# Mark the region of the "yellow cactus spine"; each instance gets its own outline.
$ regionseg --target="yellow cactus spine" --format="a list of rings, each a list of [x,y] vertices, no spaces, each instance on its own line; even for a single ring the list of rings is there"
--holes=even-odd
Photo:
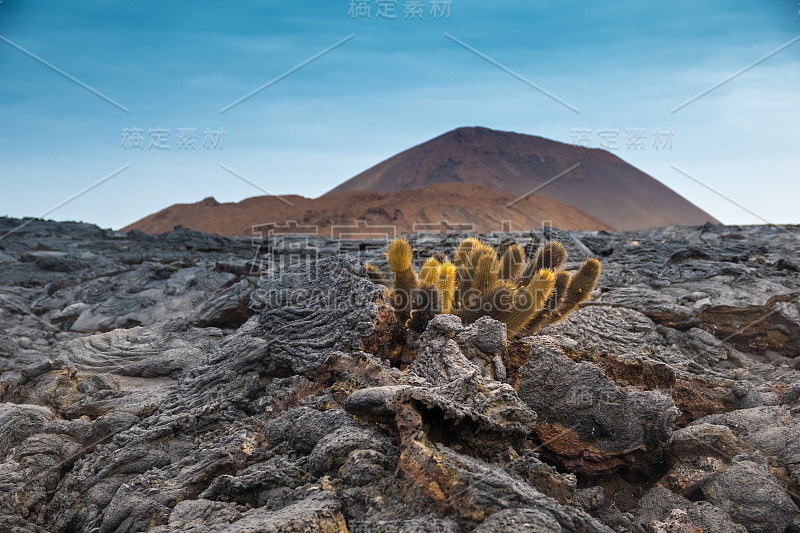
[[[416,273],[413,269],[408,269],[400,272],[395,272],[395,290],[400,291],[410,296],[418,286],[418,279]]]
[[[518,289],[514,296],[511,309],[500,315],[498,319],[506,323],[509,333],[515,333],[525,327],[542,307],[553,290],[555,283],[555,276],[552,270],[546,269],[540,269],[532,278],[529,284]]]
[[[591,258],[585,261],[572,277],[568,287],[564,298],[558,307],[551,323],[556,323],[562,320],[570,313],[577,309],[581,302],[589,299],[599,277],[601,270],[601,264],[597,259]]]
[[[529,284],[528,288],[534,296],[534,307],[537,312],[542,309],[552,293],[555,287],[556,281],[556,276],[552,269],[540,269]]]
[[[468,238],[461,241],[454,255],[454,262],[457,267],[462,265],[466,260],[468,256],[473,249],[483,245],[477,238]]]
[[[413,256],[411,247],[405,238],[397,238],[390,243],[387,255],[390,270],[393,272],[400,272],[411,268]]]
[[[513,244],[506,249],[500,260],[500,267],[499,278],[507,280],[512,280],[518,277],[525,265],[525,255],[524,248],[517,244]]]
[[[374,283],[383,285],[388,287],[388,283],[380,269],[376,266],[370,263],[364,263],[368,278]]]
[[[571,280],[570,274],[564,271],[559,271],[556,275],[556,281],[553,293],[548,301],[547,310],[553,310],[557,309],[558,305],[566,296],[567,290]]]
[[[401,340],[406,333],[422,334],[430,321],[436,313],[451,313],[460,317],[466,325],[485,315],[505,323],[509,333],[538,334],[544,327],[562,320],[589,298],[599,278],[601,266],[597,259],[589,259],[572,275],[560,269],[568,257],[563,244],[554,241],[543,244],[531,260],[526,263],[524,248],[518,244],[509,245],[499,259],[494,249],[474,238],[466,239],[458,244],[451,263],[442,252],[437,252],[425,262],[419,274],[414,270],[412,248],[403,238],[392,241],[386,253],[392,277],[388,281],[375,265],[365,264],[366,273],[372,281],[389,287],[396,320],[392,336],[399,345],[418,337],[413,335]]]
[[[421,269],[420,276],[422,282],[431,285],[435,285],[438,279],[440,263],[438,259],[434,257],[430,257],[423,265]]]
[[[550,241],[539,247],[534,256],[526,266],[521,275],[519,281],[521,285],[527,285],[530,281],[536,272],[542,269],[549,269],[555,271],[560,269],[566,261],[567,257],[567,252],[563,244],[557,241]]]
[[[456,277],[456,269],[454,264],[450,261],[446,261],[438,267],[438,278],[436,283],[436,287],[441,297],[442,313],[450,313],[453,308]]]
[[[484,294],[482,305],[483,305],[483,312],[492,318],[500,320],[503,314],[512,310],[514,303],[514,297],[518,288],[515,283],[509,280],[499,280],[495,286]]]
[[[469,281],[471,269],[474,269],[474,264],[470,264],[469,258],[475,249],[485,246],[476,238],[467,238],[462,241],[457,248],[454,254],[454,263],[457,269],[458,278],[461,283]]]
[[[585,261],[572,278],[567,291],[566,303],[576,299],[579,303],[588,299],[595,287],[601,271],[601,264],[597,259],[591,258]]]
[[[463,263],[463,269],[459,270],[459,275],[460,281],[467,289],[470,285],[475,276],[475,271],[481,258],[485,256],[492,256],[496,259],[496,255],[493,249],[486,245],[481,244],[472,249]]]
[[[567,289],[571,279],[570,274],[562,270],[556,273],[555,285],[552,293],[543,307],[525,327],[523,333],[529,335],[538,333],[553,320],[559,306],[565,298]]]
[[[455,298],[456,304],[460,306],[466,305],[466,301],[469,297],[471,283],[474,277],[475,269],[480,258],[484,255],[494,255],[494,250],[490,247],[481,243],[473,238],[465,240],[470,241],[467,246],[460,246],[456,253],[456,259],[455,264],[457,272],[456,293]]]
[[[527,287],[522,287],[515,292],[511,306],[511,309],[499,315],[497,319],[503,322],[507,325],[508,333],[514,333],[521,329],[527,323],[534,313],[531,303],[533,300],[533,296]]]
[[[404,239],[400,238],[392,241],[389,246],[387,257],[390,269],[394,275],[394,302],[395,308],[405,316],[410,315],[412,297],[419,284],[417,275],[412,266],[412,250],[410,244]]]
[[[492,250],[485,253],[478,252],[476,259],[477,260],[469,289],[483,292],[492,288],[496,285],[498,280],[499,266],[496,254]]]
[[[538,249],[534,257],[534,260],[538,269],[550,269],[554,271],[560,269],[566,261],[568,253],[562,243],[558,241],[551,241],[546,243]]]

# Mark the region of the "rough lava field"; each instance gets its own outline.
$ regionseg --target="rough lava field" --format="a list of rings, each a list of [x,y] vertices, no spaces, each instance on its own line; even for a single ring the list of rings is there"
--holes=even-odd
[[[598,257],[604,268],[593,299],[563,322],[536,336],[507,338],[504,324],[485,317],[467,326],[453,315],[438,315],[422,335],[415,360],[397,368],[380,358],[390,312],[383,289],[366,278],[364,260],[384,266],[385,241],[336,241],[320,236],[282,236],[280,244],[208,235],[181,228],[159,236],[106,230],[88,224],[30,221],[0,241],[0,532],[64,532],[637,532],[776,533],[800,531],[800,226],[703,226],[619,233],[545,230],[481,235],[481,240],[499,247],[513,241],[531,249],[554,238],[567,245],[572,270],[588,257]],[[462,235],[411,234],[416,266],[437,251],[450,254]],[[0,236],[24,222],[0,217]]]

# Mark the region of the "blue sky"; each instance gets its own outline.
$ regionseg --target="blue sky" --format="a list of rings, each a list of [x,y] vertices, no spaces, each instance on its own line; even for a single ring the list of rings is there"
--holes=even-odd
[[[350,17],[348,0],[289,2],[207,2],[2,0],[0,10],[0,215],[39,216],[123,166],[126,170],[49,214],[47,218],[86,221],[116,229],[169,205],[215,196],[219,201],[235,201],[264,193],[221,168],[221,163],[271,193],[316,196],[391,155],[456,127],[478,125],[573,142],[577,130],[591,131],[591,144],[598,146],[602,130],[618,131],[616,154],[660,180],[727,224],[799,223],[800,170],[800,41],[793,44],[675,113],[670,111],[800,35],[798,0],[649,2],[616,0],[543,2],[451,0],[450,17],[431,17],[431,0],[423,0],[423,19],[404,20],[405,0],[394,1],[398,19],[376,19],[378,0],[370,0],[370,19]],[[226,112],[219,110],[352,34],[349,41]],[[446,32],[578,109],[578,114],[448,39]],[[124,111],[31,58],[7,42],[11,41],[128,109]],[[123,148],[124,128],[143,129],[144,150]],[[178,129],[194,128],[197,149],[177,150]],[[170,129],[166,149],[149,148],[149,130]],[[654,149],[654,130],[672,131],[672,147]],[[627,138],[637,130],[646,132],[645,149],[627,149]],[[205,130],[224,133],[221,146],[204,146]],[[715,194],[673,167],[749,209],[754,215]]]

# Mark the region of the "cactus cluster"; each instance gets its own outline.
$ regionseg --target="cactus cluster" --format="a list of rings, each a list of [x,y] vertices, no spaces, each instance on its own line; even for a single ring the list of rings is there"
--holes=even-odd
[[[457,315],[466,323],[470,323],[485,315],[505,323],[510,334],[536,334],[548,325],[561,321],[591,295],[600,273],[600,263],[595,259],[587,259],[573,275],[562,269],[567,257],[566,249],[559,241],[544,243],[528,261],[521,245],[509,245],[500,256],[491,246],[480,242],[477,238],[467,238],[458,245],[451,262],[444,254],[438,253],[427,259],[418,273],[413,267],[411,245],[403,238],[391,241],[386,255],[391,275],[388,280],[376,265],[366,264],[367,273],[372,280],[388,287],[399,325],[420,333],[436,313],[451,313]]]

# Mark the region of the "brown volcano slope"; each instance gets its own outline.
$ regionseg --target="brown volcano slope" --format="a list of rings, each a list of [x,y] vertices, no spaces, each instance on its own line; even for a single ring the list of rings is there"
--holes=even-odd
[[[299,196],[263,196],[250,198],[237,203],[219,203],[211,197],[193,204],[176,204],[127,226],[124,231],[135,229],[149,233],[160,234],[171,230],[177,225],[205,232],[227,236],[249,235],[253,225],[273,223],[283,227],[290,221],[295,221],[301,226],[317,226],[318,234],[346,237],[345,233],[359,233],[352,238],[366,238],[364,234],[373,230],[355,229],[356,221],[363,220],[370,226],[394,226],[397,233],[435,229],[439,228],[442,220],[451,228],[472,224],[467,230],[483,233],[504,230],[503,221],[510,221],[510,227],[506,226],[506,230],[526,230],[550,221],[554,226],[564,229],[612,229],[604,222],[573,207],[542,196],[530,195],[512,204],[518,196],[478,185],[446,183],[419,190],[407,190],[394,193],[367,191],[355,191],[326,195],[315,200]],[[378,233],[387,232],[385,228],[373,231]],[[292,202],[291,206],[280,199]],[[300,231],[314,231],[307,228]]]
[[[577,164],[581,165],[539,189],[535,193],[576,207],[621,230],[631,230],[670,225],[701,225],[708,221],[718,223],[714,218],[652,177],[605,150],[584,148],[539,137],[478,127],[457,129],[398,154],[352,178],[332,190],[328,194],[357,190],[396,191],[422,188],[439,183],[454,182],[473,183],[505,191],[517,195],[531,191]]]

